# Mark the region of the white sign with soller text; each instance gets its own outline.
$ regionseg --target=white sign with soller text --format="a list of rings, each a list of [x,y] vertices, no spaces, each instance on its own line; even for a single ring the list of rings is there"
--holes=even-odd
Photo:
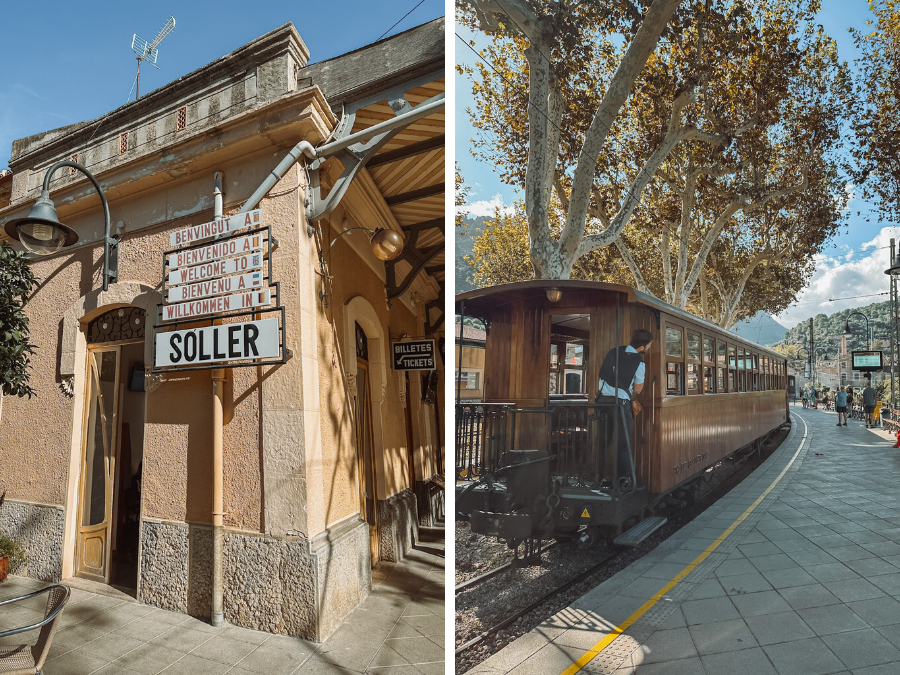
[[[174,303],[220,295],[229,294],[262,288],[263,275],[261,271],[247,274],[221,277],[193,284],[172,287],[168,288],[167,302]]]
[[[155,367],[201,365],[236,360],[276,358],[280,355],[279,323],[278,318],[229,324],[194,328],[171,332],[157,333],[155,337]]]
[[[254,210],[176,231],[170,234],[170,246],[175,247],[186,246],[204,239],[230,233],[246,227],[260,227],[262,222],[260,209]]]
[[[262,251],[246,255],[173,270],[168,274],[168,282],[170,286],[194,283],[233,274],[245,273],[261,269],[263,265],[263,256]]]
[[[262,234],[255,234],[219,242],[206,246],[176,252],[169,255],[167,261],[168,267],[172,270],[185,267],[203,264],[230,257],[247,254],[262,249],[264,238]]]
[[[213,314],[243,310],[248,310],[269,305],[271,300],[271,289],[262,290],[208,298],[162,306],[162,321],[178,321]]]

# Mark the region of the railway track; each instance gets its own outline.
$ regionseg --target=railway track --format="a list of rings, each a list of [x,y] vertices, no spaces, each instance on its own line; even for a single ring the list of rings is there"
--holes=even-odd
[[[699,495],[695,503],[682,509],[670,517],[670,522],[650,538],[664,540],[738,484],[777,447],[787,434],[786,429],[782,429],[780,434],[777,432],[766,438],[766,447],[735,453],[730,462],[726,459],[720,464],[732,469],[712,487]],[[603,572],[604,568],[624,556],[624,565],[632,563],[631,557],[638,558],[644,554],[637,549],[622,547],[564,582],[525,607],[518,609],[455,649],[456,658],[483,643],[493,635],[510,627],[523,617],[531,613],[593,576]],[[483,582],[515,567],[515,561],[511,561],[457,585],[456,594],[471,590]],[[542,549],[540,554],[560,546],[555,542]],[[773,436],[781,436],[777,442],[771,443]]]
[[[568,581],[529,605],[496,624],[476,637],[460,646],[455,651],[456,656],[479,644],[495,633],[513,624],[519,619],[552,599],[557,595],[568,590],[578,583],[588,578],[600,570],[607,564],[624,553],[624,549],[611,554],[601,561]],[[467,583],[478,580],[476,578]]]

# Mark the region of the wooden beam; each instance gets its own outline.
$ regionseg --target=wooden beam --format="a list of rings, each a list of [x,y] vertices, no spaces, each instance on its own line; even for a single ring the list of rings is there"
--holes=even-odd
[[[369,160],[366,167],[370,169],[385,164],[397,161],[428,152],[436,148],[445,146],[445,136],[441,135],[433,138],[418,142],[405,147],[379,154]]]
[[[405,203],[440,194],[445,193],[445,183],[438,184],[384,198],[386,202],[389,206]]]

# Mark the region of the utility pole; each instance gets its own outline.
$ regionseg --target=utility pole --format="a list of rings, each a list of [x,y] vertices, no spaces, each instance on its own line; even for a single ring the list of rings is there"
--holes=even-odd
[[[895,274],[889,274],[890,282],[890,324],[889,328],[891,369],[891,411],[897,408],[895,385],[895,378],[898,374],[897,360],[900,358],[900,332],[898,332],[897,284]],[[890,269],[892,270],[896,263],[896,253],[895,238],[890,238]]]
[[[810,348],[808,353],[810,364],[809,368],[810,376],[811,388],[815,388],[815,379],[814,368],[815,364],[814,357],[815,351],[813,325],[813,320],[812,316],[809,320]]]

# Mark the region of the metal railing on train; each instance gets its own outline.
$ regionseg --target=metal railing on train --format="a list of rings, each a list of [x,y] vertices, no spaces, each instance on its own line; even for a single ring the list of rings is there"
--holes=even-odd
[[[455,423],[456,427],[456,480],[461,481],[478,480],[499,472],[504,466],[504,453],[514,450],[536,449],[545,450],[552,458],[550,465],[551,473],[559,479],[563,487],[599,488],[608,485],[610,476],[615,474],[616,466],[607,466],[607,453],[615,461],[614,421],[616,406],[581,401],[552,402],[545,408],[517,408],[513,403],[460,403],[456,405]]]

